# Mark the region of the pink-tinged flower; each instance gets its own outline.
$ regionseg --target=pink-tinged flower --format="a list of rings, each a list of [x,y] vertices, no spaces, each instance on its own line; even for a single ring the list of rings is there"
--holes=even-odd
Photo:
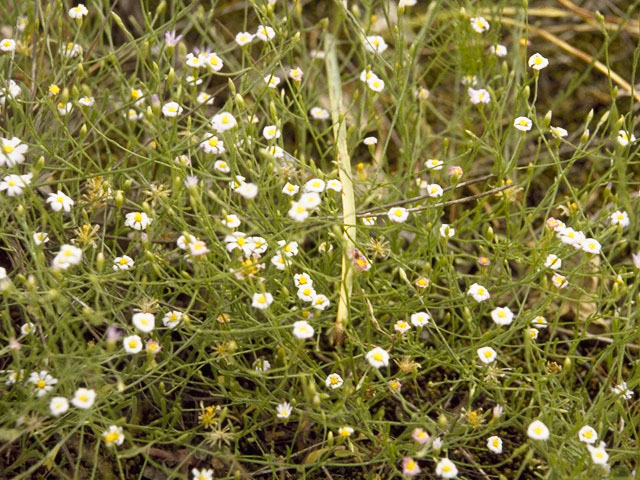
[[[452,178],[453,180],[457,180],[461,178],[463,174],[463,169],[459,166],[456,165],[454,166],[449,167],[449,174]]]
[[[151,354],[155,355],[160,352],[162,348],[160,344],[156,341],[155,340],[149,339],[146,344],[146,351]]]
[[[412,432],[412,439],[418,443],[422,445],[426,444],[430,439],[430,437],[428,433],[423,429],[418,427],[419,428],[415,428]]]
[[[405,457],[402,463],[403,471],[403,475],[410,477],[417,476],[420,472],[420,468],[417,462],[410,457]]]
[[[371,263],[358,249],[354,249],[349,252],[349,256],[353,262],[354,265],[357,271],[368,271],[371,267]]]

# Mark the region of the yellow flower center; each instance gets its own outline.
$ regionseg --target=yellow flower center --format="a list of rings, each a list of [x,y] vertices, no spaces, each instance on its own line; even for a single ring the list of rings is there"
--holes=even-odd
[[[381,362],[383,359],[383,355],[379,352],[377,352],[373,354],[372,357],[375,361]]]
[[[407,470],[413,470],[415,467],[416,466],[415,461],[411,460],[407,462],[406,467]]]
[[[45,388],[46,384],[47,383],[43,380],[38,380],[37,384],[36,382],[36,387],[40,389],[41,389]]]
[[[109,443],[113,443],[117,441],[119,437],[119,436],[118,432],[111,432],[105,436],[105,442]]]
[[[504,318],[506,317],[506,313],[503,311],[499,311],[497,315],[500,318]]]
[[[119,265],[126,265],[128,263],[126,258],[121,258],[119,263],[121,264]]]
[[[588,439],[592,438],[592,432],[588,430],[584,433],[584,437]]]
[[[219,141],[216,137],[212,137],[214,138],[209,139],[208,144],[212,147],[216,147]]]
[[[134,215],[134,219],[136,223],[137,221],[138,223],[142,221],[142,214],[138,212]]]
[[[81,402],[87,402],[88,400],[88,396],[85,394],[83,394],[78,397]]]
[[[538,426],[534,428],[534,433],[538,435],[541,435],[542,433],[542,428],[539,426]]]
[[[450,472],[451,470],[451,469],[450,465],[445,464],[442,469],[443,472],[446,473]]]
[[[14,147],[10,145],[6,144],[2,146],[2,148],[3,152],[9,154],[13,152],[14,151]]]
[[[130,340],[129,343],[129,347],[132,349],[137,347],[137,345],[138,345],[136,340]]]
[[[484,353],[485,358],[491,358],[492,356],[492,352],[488,350],[487,349]]]
[[[260,295],[262,296],[258,297],[258,303],[263,304],[267,303],[266,302],[266,297],[264,295]]]

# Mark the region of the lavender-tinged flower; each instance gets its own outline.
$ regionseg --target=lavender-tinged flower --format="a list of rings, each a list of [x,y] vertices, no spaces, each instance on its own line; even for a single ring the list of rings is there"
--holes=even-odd
[[[180,40],[182,39],[183,35],[177,35],[176,37],[176,30],[173,30],[165,32],[165,42],[168,48],[169,47],[175,47]]]
[[[199,180],[197,176],[187,176],[185,180],[184,181],[184,185],[188,188],[192,187],[196,187],[198,184]]]

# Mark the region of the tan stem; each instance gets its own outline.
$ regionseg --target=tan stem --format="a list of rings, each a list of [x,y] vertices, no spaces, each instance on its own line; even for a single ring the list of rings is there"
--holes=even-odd
[[[351,296],[353,284],[353,268],[350,256],[355,246],[354,241],[356,234],[356,213],[351,168],[351,164],[346,141],[347,136],[343,103],[342,98],[342,87],[336,50],[336,39],[332,34],[327,33],[325,45],[325,58],[331,111],[339,177],[342,184],[343,232],[342,268],[339,299],[336,320],[333,335],[334,343],[341,343],[344,336],[344,330],[349,320],[349,301]]]

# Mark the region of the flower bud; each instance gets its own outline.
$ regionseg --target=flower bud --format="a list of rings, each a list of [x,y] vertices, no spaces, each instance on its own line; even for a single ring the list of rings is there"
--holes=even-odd
[[[118,209],[122,208],[124,201],[124,192],[121,190],[117,190],[114,197],[115,199],[116,206]]]
[[[101,273],[104,271],[105,257],[103,252],[99,252],[96,257],[96,268],[99,273]]]
[[[580,139],[580,144],[582,145],[586,144],[589,139],[590,135],[590,132],[588,128],[583,132],[583,133]]]

